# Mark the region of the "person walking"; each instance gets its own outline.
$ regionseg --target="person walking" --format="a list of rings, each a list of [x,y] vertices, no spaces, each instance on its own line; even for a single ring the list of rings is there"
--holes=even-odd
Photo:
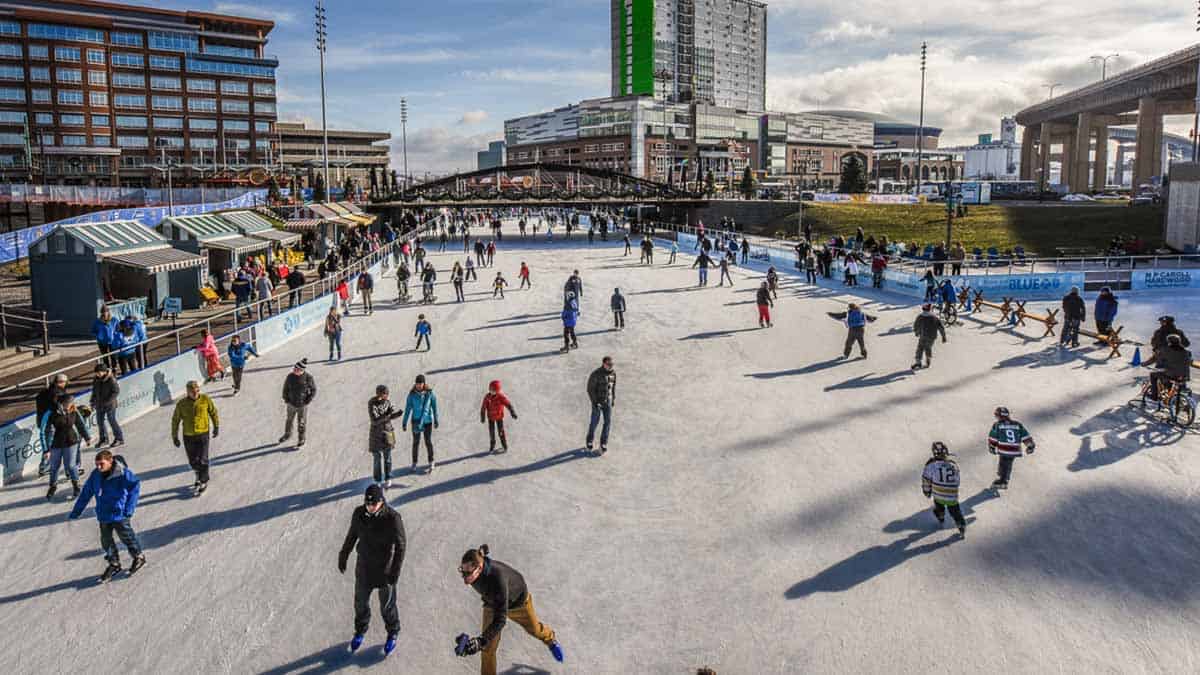
[[[772,327],[772,323],[770,313],[770,308],[773,307],[773,301],[771,297],[769,286],[767,281],[763,281],[756,293],[756,302],[758,313],[759,328],[768,327]]]
[[[729,280],[731,287],[734,285],[730,274],[729,267],[730,261],[728,256],[724,256],[720,258],[718,265],[720,271],[719,286],[723,286],[726,279]]]
[[[215,381],[219,375],[222,380],[225,377],[224,368],[221,363],[219,351],[215,343],[215,340],[207,328],[203,328],[200,333],[201,343],[195,348],[204,361],[206,370],[206,383]]]
[[[767,285],[773,299],[778,299],[778,294],[777,296],[779,278],[778,274],[774,267],[770,266],[767,271],[766,277]]]
[[[464,283],[464,273],[461,264],[456,261],[451,272],[451,277],[452,285],[454,289],[456,298],[456,302],[465,302],[465,297],[463,285]]]
[[[494,279],[493,286],[493,298],[499,297],[500,299],[504,299],[504,287],[508,285],[507,280],[503,277],[502,272],[497,272],[496,278]]]
[[[932,311],[932,304],[927,302],[922,305],[922,311],[913,323],[913,331],[918,340],[915,359],[912,367],[914,371],[921,368],[922,355],[924,358],[924,367],[927,368],[931,365],[932,347],[937,336],[941,335],[941,342],[946,343],[946,335],[944,327],[941,321]]]
[[[83,415],[76,405],[74,395],[66,394],[58,400],[56,404],[39,422],[39,429],[43,447],[49,448],[50,455],[49,476],[49,485],[46,500],[52,500],[57,490],[59,468],[64,469],[72,485],[74,497],[78,497],[80,493],[78,466],[81,441],[87,445],[91,444],[92,440],[83,421]]]
[[[1066,346],[1069,342],[1072,347],[1079,347],[1079,330],[1082,323],[1086,318],[1086,305],[1080,296],[1078,287],[1072,287],[1068,294],[1063,297],[1062,306],[1064,321],[1064,325],[1060,339],[1060,346]]]
[[[384,647],[384,656],[389,655],[395,648],[401,627],[397,606],[397,586],[407,546],[405,528],[400,514],[386,503],[383,489],[376,483],[366,487],[363,505],[355,507],[352,513],[350,526],[338,555],[338,572],[345,574],[351,551],[356,551],[354,606],[354,634],[349,645],[349,652],[356,652],[362,645],[371,620],[369,603],[372,592],[376,592],[387,635]]]
[[[306,284],[306,280],[305,276],[298,266],[292,269],[286,277],[285,281],[289,289],[289,310],[302,303],[301,294],[301,289]]]
[[[596,428],[602,416],[603,420],[603,426],[601,431],[598,457],[606,453],[611,424],[612,409],[615,404],[616,374],[613,368],[613,359],[609,356],[604,356],[600,367],[591,373],[587,381],[587,392],[591,405],[591,415],[586,440],[586,446],[589,451],[593,451]]]
[[[1093,313],[1097,335],[1106,336],[1112,332],[1112,325],[1118,313],[1119,300],[1112,292],[1110,287],[1106,286],[1101,288],[1100,292],[1095,302]],[[1108,342],[1099,338],[1094,344],[1098,346],[1105,346]]]
[[[273,314],[273,310],[271,300],[273,296],[274,287],[265,271],[259,274],[255,286],[259,303],[258,308],[258,317],[260,321],[266,315],[268,316]]]
[[[432,329],[431,325],[425,318],[425,314],[419,314],[417,323],[415,329],[414,335],[418,339],[413,351],[419,351],[422,341],[424,341],[427,351],[431,351],[431,341]]]
[[[230,361],[233,381],[233,394],[235,395],[240,392],[245,366],[249,356],[260,357],[252,343],[243,341],[240,335],[235,334],[231,339],[227,352]]]
[[[516,569],[489,557],[489,547],[485,544],[476,549],[469,550],[462,556],[458,570],[464,583],[479,593],[483,602],[482,633],[473,638],[464,633],[455,638],[455,654],[463,658],[480,653],[481,675],[497,675],[497,653],[502,632],[509,619],[517,623],[530,635],[544,644],[557,662],[564,662],[564,654],[553,630],[540,621],[535,610],[532,598],[524,578]]]
[[[110,368],[115,368],[116,364],[110,355],[112,351],[111,347],[118,322],[111,314],[107,306],[103,306],[100,311],[99,317],[93,321],[91,332],[96,342],[97,347],[101,355]]]
[[[531,288],[530,270],[526,263],[522,260],[519,273],[520,283],[519,289]]]
[[[358,293],[362,300],[364,312],[369,315],[373,313],[372,295],[374,280],[369,271],[365,270],[358,276],[357,285]]]
[[[409,297],[409,291],[408,284],[411,274],[406,263],[401,263],[397,269],[396,275],[397,289],[397,304],[402,304],[407,302]]]
[[[561,316],[563,327],[564,346],[560,350],[561,353],[566,353],[571,349],[578,348],[578,343],[575,329],[579,314],[578,310],[573,302],[574,298],[568,298],[567,304],[562,311]]]
[[[698,286],[702,287],[707,286],[708,278],[708,267],[714,263],[706,252],[702,250],[692,265],[693,268],[699,268],[699,275]]]
[[[340,315],[336,306],[331,306],[325,318],[324,333],[328,341],[329,349],[328,361],[333,361],[336,347],[337,360],[342,360],[342,339],[343,329]]]
[[[130,521],[134,515],[140,494],[140,481],[121,456],[114,456],[110,450],[104,449],[95,454],[95,470],[90,473],[79,494],[69,515],[70,520],[77,520],[94,497],[96,501],[95,513],[99,525],[101,546],[108,565],[97,581],[105,584],[122,570],[118,549],[113,538],[114,533],[125,546],[132,560],[128,573],[131,577],[146,565],[146,558]]]
[[[926,498],[932,498],[934,503],[932,511],[940,526],[944,521],[947,509],[957,525],[960,537],[965,537],[966,521],[961,511],[958,499],[959,486],[961,481],[960,471],[946,445],[938,440],[931,445],[931,457],[925,463],[922,474],[922,491]]]
[[[874,322],[877,317],[866,314],[856,303],[849,303],[847,312],[827,313],[833,318],[844,321],[848,329],[847,336],[844,343],[843,358],[849,358],[853,345],[858,344],[862,358],[867,358],[867,352],[864,341],[865,327],[868,322]]]
[[[1013,420],[1007,407],[999,406],[994,411],[995,421],[988,435],[988,446],[990,454],[999,455],[998,468],[998,478],[990,485],[995,490],[1007,489],[1011,474],[1014,460],[1024,454],[1032,455],[1037,447],[1030,433],[1020,422]]]
[[[509,399],[501,389],[501,382],[493,379],[488,386],[488,391],[481,402],[480,415],[481,423],[487,422],[489,433],[489,453],[496,453],[496,438],[498,433],[501,446],[500,453],[506,453],[508,449],[507,439],[504,426],[504,414],[506,408],[512,415],[513,419],[517,420],[518,416]]]
[[[615,288],[610,300],[610,305],[614,315],[614,329],[619,330],[623,330],[625,326],[625,321],[624,317],[626,309],[626,303],[625,296],[622,295],[619,288]]]
[[[416,376],[414,384],[408,395],[402,420],[402,430],[406,430],[410,422],[412,426],[412,473],[416,474],[421,436],[424,436],[428,465],[427,473],[432,473],[436,467],[432,439],[432,431],[438,428],[439,422],[437,400],[433,390],[427,385],[425,375],[421,374]]]
[[[286,378],[282,388],[282,399],[286,407],[286,417],[284,433],[277,442],[281,444],[287,442],[292,436],[293,421],[296,423],[298,434],[297,450],[305,444],[306,436],[307,408],[315,398],[317,391],[315,380],[307,371],[307,359],[301,359],[293,368]]]
[[[91,390],[90,405],[96,416],[99,437],[97,448],[108,444],[108,426],[112,427],[113,439],[110,447],[115,448],[125,443],[124,435],[116,414],[120,390],[120,385],[111,369],[103,363],[98,363],[95,367]]]
[[[189,381],[186,385],[186,396],[178,401],[174,409],[171,424],[171,434],[173,443],[176,448],[180,447],[180,432],[182,428],[183,442],[189,465],[195,473],[195,480],[192,487],[194,496],[200,496],[206,489],[210,478],[209,459],[210,431],[212,439],[219,436],[219,414],[214,402],[205,394],[201,393],[200,384],[195,381]]]
[[[387,488],[391,488],[392,454],[396,444],[396,437],[392,421],[402,416],[403,410],[396,411],[391,402],[388,387],[381,384],[376,387],[375,396],[368,400],[367,409],[370,422],[369,449],[373,459],[373,477],[375,482]]]

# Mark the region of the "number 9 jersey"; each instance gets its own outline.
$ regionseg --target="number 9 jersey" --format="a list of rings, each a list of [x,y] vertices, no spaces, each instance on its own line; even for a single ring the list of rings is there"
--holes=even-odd
[[[994,454],[1018,457],[1023,456],[1022,444],[1033,446],[1034,442],[1032,436],[1020,422],[1009,419],[1002,419],[994,423],[988,436],[988,448]]]

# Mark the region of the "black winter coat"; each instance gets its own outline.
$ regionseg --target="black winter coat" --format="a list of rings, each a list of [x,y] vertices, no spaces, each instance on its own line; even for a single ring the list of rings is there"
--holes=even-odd
[[[943,324],[936,316],[929,312],[922,312],[913,323],[913,330],[919,341],[928,342],[933,342],[939,333],[944,341],[946,336]]]
[[[756,304],[760,306],[769,306],[773,304],[770,295],[769,289],[759,287],[756,292]]]
[[[1176,325],[1172,324],[1168,326],[1161,326],[1156,330],[1151,339],[1151,346],[1153,351],[1158,351],[1166,348],[1167,344],[1166,337],[1170,334],[1176,334],[1180,336],[1181,340],[1181,346],[1186,348],[1190,346],[1190,342],[1184,333]]]
[[[294,373],[289,373],[284,383],[282,391],[282,397],[285,402],[296,407],[308,406],[315,397],[317,389],[314,378],[306,372],[298,376]]]
[[[615,390],[616,376],[615,371],[608,371],[602,366],[591,373],[587,382],[587,392],[590,400],[593,405],[604,403],[615,404]]]
[[[367,407],[370,423],[369,452],[376,452],[385,451],[395,447],[396,443],[394,428],[391,421],[403,415],[403,409],[396,411],[390,400],[385,400],[373,396],[367,403]]]
[[[44,432],[49,443],[45,448],[61,448],[72,447],[80,443],[81,439],[91,440],[81,416],[77,411],[67,411],[59,409],[50,413]]]
[[[102,412],[116,408],[120,389],[119,384],[114,376],[111,373],[103,378],[98,377],[93,379],[91,398],[91,405],[96,412]]]
[[[1062,306],[1065,320],[1075,319],[1082,321],[1086,319],[1086,305],[1080,296],[1073,294],[1067,294],[1062,301]]]
[[[526,600],[528,592],[526,584],[521,574],[511,567],[503,563],[485,558],[483,571],[472,585],[473,589],[480,593],[484,606],[492,609],[492,620],[483,630],[481,635],[482,641],[486,644],[499,636],[505,625],[508,611],[522,607]]]
[[[406,535],[401,515],[385,503],[381,510],[372,516],[362,504],[354,509],[349,529],[339,554],[339,568],[346,564],[352,549],[357,552],[355,576],[373,588],[397,583],[406,550]]]

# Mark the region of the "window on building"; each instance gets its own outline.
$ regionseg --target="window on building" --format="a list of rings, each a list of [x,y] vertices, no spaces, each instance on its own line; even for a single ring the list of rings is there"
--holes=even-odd
[[[181,69],[181,59],[177,57],[155,55],[148,56],[150,69],[177,71]]]
[[[184,127],[184,120],[180,117],[168,117],[154,116],[153,125],[155,129],[174,129],[182,130]]]
[[[49,24],[32,23],[27,26],[28,37],[36,39],[46,39],[64,41],[87,42],[97,44],[105,44],[104,30]]]
[[[36,60],[49,60],[49,53],[48,46],[44,44],[31,44],[29,47],[30,58]]]
[[[0,65],[0,80],[24,81],[26,79],[25,70],[22,66],[14,65]]]
[[[81,59],[81,49],[74,47],[55,46],[55,60],[61,62],[79,62]]]
[[[19,111],[0,110],[0,124],[24,124],[27,119],[26,113]]]
[[[181,80],[179,77],[160,76],[151,76],[150,82],[152,90],[154,89],[178,91],[182,89]]]
[[[29,80],[36,82],[50,82],[50,67],[41,67],[31,66],[29,69]]]
[[[25,144],[25,137],[23,133],[0,133],[0,146],[19,146],[23,147]]]
[[[217,112],[217,103],[215,98],[188,98],[188,110],[192,112]]]
[[[114,72],[112,78],[113,86],[119,88],[127,88],[144,89],[146,82],[144,75],[136,73],[118,72]]]
[[[147,128],[147,116],[117,115],[115,119],[117,128]]]
[[[87,145],[87,139],[86,135],[80,134],[65,134],[61,136],[63,146],[83,146]]]
[[[59,83],[82,84],[82,73],[81,69],[75,68],[56,68],[56,78]]]
[[[95,91],[89,91],[89,102],[92,107],[108,107],[108,96],[107,92]]]
[[[256,114],[265,115],[274,115],[276,112],[276,106],[274,102],[256,101],[254,105],[254,110]]]
[[[241,151],[249,150],[250,146],[250,142],[249,139],[227,139],[227,144],[230,148]]]
[[[249,132],[249,125],[248,121],[242,120],[223,120],[223,129],[228,132]]]
[[[183,110],[183,101],[182,97],[174,96],[152,96],[152,107],[156,110]]]
[[[88,84],[95,86],[103,86],[107,85],[107,75],[106,71],[92,70],[88,70]]]
[[[34,140],[42,145],[49,146],[55,146],[55,136],[53,133],[45,132],[40,134]]]
[[[255,96],[275,97],[276,93],[276,88],[275,84],[271,83],[255,82],[253,86],[253,92]]]
[[[13,58],[20,59],[23,55],[23,51],[21,45],[13,43],[0,43],[0,58]]]
[[[107,115],[92,115],[92,127],[106,127],[110,125],[110,117]]]
[[[61,89],[57,91],[57,103],[60,105],[82,106],[84,102],[83,92],[79,90],[63,90]]]
[[[217,146],[216,138],[206,137],[196,137],[194,136],[190,138],[190,146],[195,149],[215,149]]]
[[[189,129],[194,131],[198,130],[207,131],[215,131],[217,128],[217,119],[201,118],[190,118],[188,122]]]
[[[87,49],[87,60],[89,64],[102,65],[106,64],[105,51],[101,49]]]
[[[32,103],[39,104],[47,104],[51,103],[51,93],[50,89],[47,88],[43,89],[30,89],[30,99]]]
[[[222,94],[239,95],[248,95],[249,91],[249,84],[245,82],[239,81],[225,80],[220,82],[220,90]]]
[[[140,108],[144,109],[146,106],[146,97],[143,95],[117,94],[114,98],[114,103],[116,107],[127,108]]]
[[[271,152],[270,151],[271,142],[270,139],[257,139],[255,142],[255,147],[257,151],[265,153]]]
[[[120,52],[112,54],[112,66],[117,67],[144,68],[144,61],[141,54]]]
[[[9,21],[0,21],[0,35],[6,35],[21,36],[21,31],[20,24],[15,21]]]
[[[195,73],[214,74],[266,78],[275,79],[275,67],[236,63],[223,62],[189,58],[186,63],[187,71]]]
[[[156,49],[172,51],[195,52],[199,49],[198,39],[195,34],[161,31],[148,31],[148,41],[150,49]]]
[[[35,124],[41,126],[54,126],[54,117],[52,113],[39,113],[35,113]]]
[[[92,145],[98,147],[107,147],[111,145],[111,136],[106,134],[100,135],[92,135]]]
[[[165,147],[171,149],[184,148],[184,138],[177,136],[158,136],[155,140],[155,147]]]
[[[113,31],[110,36],[110,40],[111,44],[115,45],[133,47],[140,47],[144,44],[141,33],[127,32],[121,32]]]
[[[60,114],[59,121],[61,126],[85,126],[85,116],[81,114]]]
[[[250,109],[249,102],[242,100],[232,100],[226,99],[222,101],[221,110],[225,113],[249,113]]]
[[[196,92],[207,93],[216,92],[217,88],[216,81],[208,79],[187,79],[187,90],[190,92]]]
[[[204,53],[207,54],[248,58],[257,58],[257,52],[254,48],[237,46],[208,44],[204,48]]]
[[[257,134],[267,134],[271,133],[271,123],[268,121],[256,121],[254,124],[254,128]]]
[[[149,148],[149,139],[145,136],[117,136],[117,144],[119,147],[130,148]]]

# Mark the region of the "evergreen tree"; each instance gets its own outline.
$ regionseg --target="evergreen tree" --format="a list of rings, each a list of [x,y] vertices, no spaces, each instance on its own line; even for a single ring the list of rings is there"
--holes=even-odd
[[[342,191],[343,199],[348,200],[351,198],[354,192],[354,184],[351,178],[347,176],[344,181],[342,187]]]
[[[867,186],[866,170],[864,164],[858,155],[851,155],[843,160],[838,190],[841,193],[861,193],[866,192]]]
[[[277,179],[274,175],[270,175],[268,182],[268,196],[267,194],[268,203],[277,204],[282,201],[280,191],[280,187]]]
[[[747,199],[749,199],[753,197],[755,189],[755,182],[750,167],[746,166],[741,179],[740,190]]]

